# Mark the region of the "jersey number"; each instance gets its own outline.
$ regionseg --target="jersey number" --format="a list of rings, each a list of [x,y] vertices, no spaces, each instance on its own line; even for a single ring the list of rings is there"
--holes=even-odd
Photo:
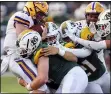
[[[85,60],[82,62],[83,65],[81,66],[85,71],[87,70],[88,71],[87,74],[88,76],[90,76],[92,72],[95,72],[96,71],[96,68],[89,62],[87,60]],[[89,68],[88,70],[86,67],[83,66],[86,65]],[[89,70],[89,69],[91,69]],[[90,70],[92,70],[90,71]],[[91,71],[93,71],[91,72]],[[88,71],[89,70],[89,71]]]

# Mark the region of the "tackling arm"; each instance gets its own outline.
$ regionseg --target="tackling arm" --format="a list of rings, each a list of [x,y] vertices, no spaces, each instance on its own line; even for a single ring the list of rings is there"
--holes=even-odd
[[[70,52],[74,54],[76,56],[80,58],[84,58],[90,55],[92,51],[91,50],[84,47],[84,48],[79,49],[75,49],[65,48],[65,50]]]
[[[69,61],[77,62],[77,58],[72,52],[66,51],[62,48],[55,47],[53,46],[48,46],[50,47],[44,48],[43,47],[42,52],[44,56],[54,55],[58,54],[64,58],[65,59]]]
[[[77,58],[72,52],[66,51],[65,52],[65,53],[63,57],[65,59],[69,61],[77,62]]]
[[[16,22],[15,24],[16,28],[16,32],[17,36],[23,31],[29,28],[26,27],[22,24],[20,24]]]
[[[97,42],[93,41],[90,41],[79,38],[78,37],[76,41],[82,45],[88,48],[96,50],[103,49],[111,48],[110,47],[110,40],[105,40]]]
[[[111,48],[111,40],[105,40],[108,50],[109,49]]]

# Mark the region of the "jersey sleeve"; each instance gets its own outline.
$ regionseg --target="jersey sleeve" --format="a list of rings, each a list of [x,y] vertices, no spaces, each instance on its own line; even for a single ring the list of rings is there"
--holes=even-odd
[[[18,23],[22,24],[27,27],[31,26],[30,25],[29,17],[28,14],[27,14],[23,12],[17,12],[15,15],[14,19],[14,23],[18,22]]]
[[[42,48],[47,47],[47,44],[45,43],[40,43],[40,44],[32,58],[32,62],[33,60],[34,64],[38,64],[38,61],[41,56],[43,56],[42,52],[41,54]]]
[[[84,47],[79,49],[75,49],[65,48],[64,46],[64,50],[67,51],[71,52],[75,55],[80,58],[84,58],[90,55],[92,52],[91,50]]]

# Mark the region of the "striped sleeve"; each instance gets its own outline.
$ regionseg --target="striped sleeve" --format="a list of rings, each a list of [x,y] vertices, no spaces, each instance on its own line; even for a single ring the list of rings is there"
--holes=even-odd
[[[19,14],[15,15],[14,19],[14,23],[18,22],[19,23],[24,25],[28,27],[30,26],[30,21],[29,23],[28,15],[27,15],[24,13],[17,13]]]

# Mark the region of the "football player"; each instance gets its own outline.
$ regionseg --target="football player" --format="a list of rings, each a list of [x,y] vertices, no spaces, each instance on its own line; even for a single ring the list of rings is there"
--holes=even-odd
[[[101,3],[97,2],[90,2],[92,3],[88,4],[85,10],[85,15],[86,19],[84,20],[78,21],[75,23],[80,24],[81,24],[82,28],[89,28],[90,32],[93,34],[94,38],[94,39],[92,40],[97,41],[101,40],[101,37],[97,35],[99,34],[96,33],[96,28],[95,30],[96,25],[95,27],[97,20],[98,22],[98,17],[100,13],[104,11],[104,7]],[[97,54],[100,59],[104,64],[105,68],[106,67],[106,63],[105,63],[103,50],[99,50]],[[82,36],[85,35],[86,31],[85,33],[85,29],[84,32],[83,31]],[[88,39],[86,38],[88,37],[84,38],[82,39]]]
[[[7,55],[3,58],[1,66],[1,74],[2,74],[7,70],[8,66],[10,70],[15,74],[16,74],[16,76],[20,77],[26,80],[27,83],[30,83],[34,78],[37,74],[37,70],[33,65],[30,60],[27,60],[25,59],[26,62],[29,62],[27,63],[24,63],[24,58],[23,60],[22,58],[23,62],[21,60],[19,63],[14,60],[17,58],[21,58],[19,57],[21,56],[17,55],[16,51],[17,47],[16,49],[16,43],[17,37],[22,31],[26,30],[26,32],[28,32],[27,28],[28,29],[34,25],[43,24],[44,24],[43,19],[47,16],[48,10],[48,6],[47,2],[42,2],[36,1],[34,2],[27,2],[24,7],[23,10],[24,11],[15,12],[17,13],[13,14],[11,18],[9,19],[6,32],[6,36],[4,42],[4,50],[6,51]],[[44,91],[46,90],[46,86],[45,84],[41,90]]]
[[[48,85],[49,86],[54,89],[56,88],[57,90],[57,88],[59,89],[55,92],[58,93],[80,93],[80,92],[82,93],[85,89],[87,85],[87,77],[83,69],[82,71],[82,68],[78,67],[78,65],[74,62],[66,61],[69,60],[68,58],[72,58],[69,56],[68,57],[68,52],[63,50],[59,50],[57,54],[58,54],[64,57],[65,59],[66,57],[66,60],[61,57],[57,55],[51,56],[49,56],[49,65],[46,61],[41,63],[41,61],[39,64],[39,58],[41,58],[43,54],[43,52],[41,48],[46,47],[47,47],[47,43],[49,45],[54,45],[60,48],[61,47],[63,47],[58,44],[60,43],[56,41],[57,33],[58,35],[58,30],[57,26],[53,23],[51,22],[47,22],[49,23],[46,23],[47,28],[48,28],[46,40],[43,41],[41,45],[38,46],[41,47],[37,49],[34,53],[33,58],[32,56],[32,61],[35,63],[38,68],[38,77],[40,74],[39,75],[39,70],[40,70],[44,68],[48,70],[49,68],[49,82],[47,83]],[[20,44],[24,42],[24,44],[28,44],[29,43],[30,45],[30,40],[28,43],[28,39],[25,37],[23,35],[21,39],[17,39],[19,40],[18,44],[19,44],[18,48],[21,49],[23,49],[23,44]],[[38,87],[37,88],[38,84],[37,86],[39,80],[37,77],[35,80],[28,84],[28,87],[29,85],[31,89],[37,89]],[[29,50],[29,48],[25,49],[20,51],[25,52],[24,50]],[[45,72],[47,71],[42,71],[43,73],[41,74],[45,73],[44,75],[48,74]],[[75,58],[75,57],[76,56],[71,57],[74,58],[73,61],[77,60]],[[47,64],[47,66],[45,65],[44,67],[44,64]],[[81,77],[82,75],[82,79],[80,79]],[[25,54],[21,56],[23,56],[26,54],[24,53]],[[44,55],[47,56],[47,54]],[[70,79],[70,84],[69,82]],[[53,87],[51,86],[54,85]],[[70,59],[71,60],[73,59]]]
[[[96,30],[97,34],[103,39],[107,39],[105,40],[97,41],[99,42],[85,40],[75,36],[75,38],[73,35],[72,39],[70,35],[70,37],[73,41],[77,42],[86,47],[89,48],[96,50],[105,49],[110,49],[110,41],[111,43],[110,38],[111,37],[110,34],[111,34],[110,29],[110,21],[111,13],[109,9],[104,11],[99,15],[99,19],[98,17],[99,21],[97,21],[96,25],[98,28]]]

